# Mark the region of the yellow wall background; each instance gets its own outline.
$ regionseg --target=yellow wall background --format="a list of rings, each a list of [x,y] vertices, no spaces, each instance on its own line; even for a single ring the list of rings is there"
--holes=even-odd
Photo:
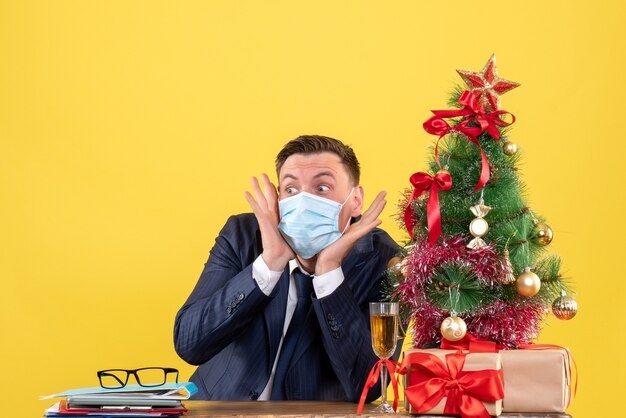
[[[564,272],[575,284],[580,311],[573,321],[548,320],[540,341],[571,347],[580,369],[579,393],[569,412],[579,418],[613,414],[624,383],[623,337],[625,296],[623,172],[625,152],[623,123],[626,34],[622,21],[626,7],[621,1],[396,1],[237,2],[227,1],[1,1],[0,5],[0,386],[14,400],[5,406],[20,410],[11,416],[39,416],[50,403],[36,397],[75,387],[97,385],[96,369],[164,365],[180,368],[184,379],[194,370],[175,355],[172,342],[173,317],[196,282],[214,238],[229,214],[248,210],[242,191],[249,189],[249,176],[272,171],[274,155],[286,141],[302,133],[318,133],[337,137],[353,145],[361,160],[368,202],[383,188],[390,193],[383,226],[399,241],[406,237],[393,220],[396,202],[411,173],[425,169],[432,137],[420,128],[430,109],[446,108],[447,94],[460,79],[454,69],[480,70],[492,52],[496,52],[500,76],[523,84],[502,98],[503,107],[518,116],[510,137],[525,153],[521,169],[532,209],[545,216],[556,234],[551,249],[563,256]]]

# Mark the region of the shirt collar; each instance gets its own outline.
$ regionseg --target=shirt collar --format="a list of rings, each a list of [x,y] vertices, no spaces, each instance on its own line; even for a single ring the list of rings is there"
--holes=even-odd
[[[289,261],[289,271],[290,275],[293,274],[293,271],[298,268],[305,274],[310,276],[313,277],[313,274],[309,273],[298,261],[297,258],[295,258]]]

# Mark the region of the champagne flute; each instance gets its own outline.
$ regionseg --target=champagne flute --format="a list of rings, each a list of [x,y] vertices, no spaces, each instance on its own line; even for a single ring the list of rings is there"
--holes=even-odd
[[[395,351],[398,339],[399,317],[399,308],[398,303],[386,302],[375,302],[369,304],[370,308],[370,321],[372,342],[372,346],[375,353],[380,359],[389,359]],[[388,373],[386,364],[381,364],[381,405],[376,408],[375,412],[390,413],[395,412],[387,401],[387,383]]]

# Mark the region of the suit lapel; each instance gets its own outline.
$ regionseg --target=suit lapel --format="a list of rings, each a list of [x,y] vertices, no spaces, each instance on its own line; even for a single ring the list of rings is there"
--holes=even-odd
[[[284,326],[285,314],[289,284],[288,266],[281,276],[276,286],[276,293],[264,311],[264,317],[266,326],[269,351],[269,358],[267,362],[268,376],[271,372],[278,349]]]

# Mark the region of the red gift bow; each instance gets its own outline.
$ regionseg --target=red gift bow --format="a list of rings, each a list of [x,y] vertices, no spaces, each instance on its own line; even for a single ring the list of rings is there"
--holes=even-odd
[[[489,165],[488,160],[477,138],[482,132],[487,131],[495,140],[499,140],[500,133],[496,126],[507,126],[515,122],[515,116],[509,112],[504,110],[498,110],[490,113],[486,113],[484,105],[479,103],[477,94],[464,90],[457,102],[465,107],[457,110],[432,110],[434,115],[423,124],[424,129],[429,133],[435,135],[439,135],[439,139],[451,132],[458,132],[464,136],[478,147],[481,153],[481,174],[474,191],[478,190],[484,186],[490,178]],[[460,116],[466,118],[452,127],[444,118],[453,118]],[[500,117],[500,115],[510,114],[513,120],[510,122],[503,121]],[[435,155],[437,162],[439,162],[438,151],[438,145],[439,141],[436,142]],[[472,122],[476,122],[479,126],[468,126]]]
[[[373,387],[378,382],[381,372],[381,368],[384,363],[387,367],[388,371],[391,378],[391,382],[394,394],[393,409],[395,411],[397,410],[398,400],[398,384],[395,376],[396,370],[400,365],[399,363],[393,360],[381,359],[373,366],[367,379],[363,389],[356,413],[360,414],[363,409],[369,389]]]
[[[410,177],[410,181],[414,188],[404,213],[404,218],[405,224],[411,238],[413,240],[413,229],[415,225],[411,204],[416,198],[430,190],[427,206],[427,217],[429,236],[429,244],[433,246],[441,234],[441,222],[440,207],[438,193],[439,190],[445,191],[450,189],[452,185],[452,179],[450,175],[447,171],[440,171],[434,177],[424,172],[419,172],[415,173]]]
[[[503,375],[501,370],[489,370],[463,371],[466,355],[460,351],[456,353],[446,354],[446,365],[438,357],[429,353],[416,352],[407,354],[400,367],[399,374],[405,374],[410,371],[410,386],[405,388],[405,396],[417,413],[423,413],[433,409],[445,396],[444,414],[460,415],[464,418],[489,418],[490,416],[483,402],[495,402],[504,398]],[[417,370],[411,370],[411,366],[418,366]]]

